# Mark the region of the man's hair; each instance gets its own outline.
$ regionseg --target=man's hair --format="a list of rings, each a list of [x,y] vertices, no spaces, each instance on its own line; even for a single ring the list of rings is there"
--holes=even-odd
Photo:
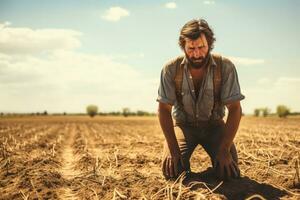
[[[210,50],[212,50],[214,47],[214,43],[216,40],[215,36],[214,38],[214,33],[207,23],[204,19],[193,19],[185,24],[182,28],[180,32],[179,41],[179,45],[183,51],[184,49],[186,40],[185,42],[186,37],[187,38],[192,40],[196,40],[201,34],[202,33],[204,34],[208,43],[209,49]]]

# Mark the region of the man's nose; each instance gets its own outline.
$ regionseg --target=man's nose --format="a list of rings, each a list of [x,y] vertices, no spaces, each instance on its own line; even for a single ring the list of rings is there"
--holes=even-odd
[[[198,58],[201,56],[201,53],[199,49],[195,49],[193,52],[193,57]]]

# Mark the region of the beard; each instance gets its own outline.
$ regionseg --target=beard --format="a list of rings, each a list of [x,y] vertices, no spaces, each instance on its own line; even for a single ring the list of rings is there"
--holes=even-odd
[[[196,58],[191,57],[191,58],[185,53],[189,64],[192,68],[199,69],[205,66],[206,66],[207,62],[208,64],[209,56],[209,51],[205,57],[200,57],[196,59]]]

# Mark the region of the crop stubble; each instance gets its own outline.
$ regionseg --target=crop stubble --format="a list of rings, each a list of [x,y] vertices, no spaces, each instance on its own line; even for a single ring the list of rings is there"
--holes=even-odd
[[[177,180],[165,181],[161,173],[161,155],[164,138],[159,126],[157,118],[151,117],[130,117],[126,118],[118,117],[96,117],[92,119],[85,117],[50,117],[0,118],[0,199],[177,199],[243,199],[247,198],[268,199],[300,199],[300,180],[299,175],[300,155],[300,118],[279,119],[275,118],[262,118],[244,117],[235,140],[239,156],[239,163],[242,175],[241,179],[224,182],[216,180],[211,175],[210,160],[200,145],[196,150],[191,160],[192,171],[191,178],[184,181],[181,177]]]

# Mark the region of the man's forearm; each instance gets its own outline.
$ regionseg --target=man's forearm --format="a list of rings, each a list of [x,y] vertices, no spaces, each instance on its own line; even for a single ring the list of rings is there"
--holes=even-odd
[[[176,139],[173,123],[172,116],[171,118],[171,113],[167,110],[163,109],[159,109],[159,114],[158,112],[159,117],[160,125],[162,129],[166,140],[170,151],[171,155],[174,155],[179,152],[179,148],[178,143]]]
[[[239,107],[229,110],[229,112],[227,120],[225,125],[225,129],[220,146],[220,149],[223,150],[230,150],[230,148],[233,142],[235,136],[238,129],[241,117],[241,108],[239,105]]]

